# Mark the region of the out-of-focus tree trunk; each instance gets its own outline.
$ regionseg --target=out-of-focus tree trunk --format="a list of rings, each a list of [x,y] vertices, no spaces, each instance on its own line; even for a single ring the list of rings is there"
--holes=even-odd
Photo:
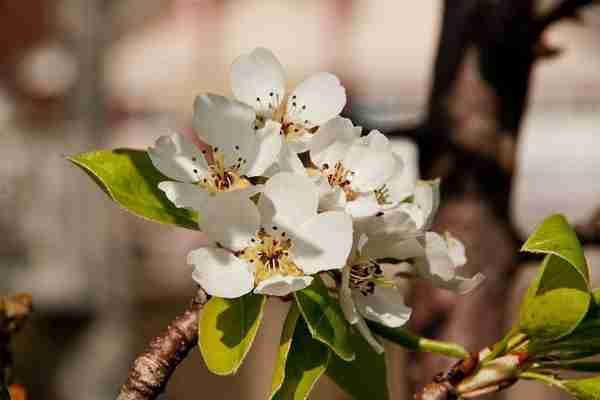
[[[424,178],[442,177],[444,204],[439,213],[434,229],[438,231],[450,230],[466,243],[469,260],[466,270],[470,273],[481,270],[488,278],[478,291],[462,299],[431,287],[426,283],[419,283],[413,293],[412,303],[416,311],[412,327],[421,333],[459,342],[472,351],[477,351],[501,337],[505,326],[507,298],[511,289],[519,241],[509,219],[509,199],[514,166],[515,146],[523,116],[527,107],[531,71],[537,60],[554,52],[541,41],[541,33],[551,23],[559,19],[551,12],[544,17],[536,15],[534,0],[485,1],[481,0],[445,0],[443,18],[426,118],[418,127],[399,131],[395,134],[412,136],[419,146],[421,171]],[[435,355],[413,354],[408,370],[414,387],[420,387],[450,363]],[[578,8],[591,2],[565,1],[570,7],[559,5],[563,17],[572,16]]]

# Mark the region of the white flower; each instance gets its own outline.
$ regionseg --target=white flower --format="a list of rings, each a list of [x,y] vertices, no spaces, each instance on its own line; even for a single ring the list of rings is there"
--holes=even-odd
[[[229,100],[221,96],[207,94],[198,97],[195,102],[194,127],[200,139],[210,146],[207,150],[201,150],[189,140],[178,134],[160,137],[153,148],[148,149],[148,153],[155,167],[162,173],[178,182],[160,182],[159,187],[177,207],[192,207],[198,209],[204,215],[203,205],[210,197],[220,193],[238,190],[243,190],[250,196],[259,189],[252,186],[247,178],[260,175],[277,160],[281,147],[281,139],[276,125],[270,123],[258,134],[253,128],[256,115],[253,109],[242,103]]]
[[[200,227],[214,243],[215,247],[200,248],[191,252],[187,261],[195,266],[193,277],[209,294],[220,297],[232,298],[241,296],[251,291],[268,295],[283,296],[310,285],[313,274],[332,269],[339,269],[344,266],[352,245],[352,222],[350,217],[342,212],[317,213],[318,199],[317,189],[307,177],[289,173],[279,173],[268,180],[263,189],[257,206],[249,198],[235,192],[225,193],[217,199],[210,199],[205,207],[209,212],[200,219]]]
[[[465,294],[473,290],[477,287],[485,280],[485,275],[478,273],[470,278],[457,275],[457,269],[465,265],[467,261],[463,244],[448,232],[445,233],[444,237],[434,232],[427,232],[425,236],[425,243],[424,256],[415,259],[415,266],[419,275],[431,280],[435,285],[455,292],[461,294]]]
[[[359,331],[377,352],[383,352],[383,347],[372,335],[363,318],[371,320],[392,328],[401,327],[408,321],[413,310],[405,305],[403,293],[391,276],[387,276],[382,264],[377,261],[378,255],[371,253],[378,248],[369,245],[370,239],[363,235],[359,239],[356,248],[343,271],[342,276],[342,283],[340,287],[340,303],[346,319],[352,324],[356,326]]]
[[[306,145],[312,138],[316,128],[338,115],[346,104],[346,94],[337,77],[329,73],[323,72],[312,75],[301,83],[290,93],[286,93],[285,74],[281,64],[269,49],[257,48],[249,54],[242,55],[235,60],[231,69],[231,83],[234,95],[239,100],[253,107],[257,112],[256,129],[262,128],[267,121],[271,120],[279,123],[286,140],[295,152],[302,152],[306,150]]]
[[[373,131],[364,137],[360,137],[361,128],[353,126],[350,120],[338,117],[322,126],[310,145],[310,157],[322,176],[323,193],[321,206],[326,209],[331,207],[344,209],[354,217],[372,216],[383,210],[393,207],[410,195],[411,189],[404,176],[402,159],[394,153],[387,138],[378,131]]]
[[[370,240],[364,245],[363,251],[369,254],[376,259],[382,259],[387,258],[402,261],[409,260],[405,264],[413,269],[415,274],[431,281],[434,285],[461,294],[465,294],[471,291],[481,284],[485,278],[480,272],[469,279],[456,273],[458,269],[466,264],[466,258],[465,249],[462,243],[448,232],[443,237],[437,233],[425,230],[430,228],[431,218],[435,212],[437,200],[428,201],[436,198],[434,186],[430,186],[429,190],[423,196],[426,201],[418,203],[410,213],[399,208],[375,217],[365,218],[355,222],[355,229],[356,235],[367,234]],[[420,221],[426,221],[420,226],[416,224]],[[415,214],[419,217],[416,223]]]

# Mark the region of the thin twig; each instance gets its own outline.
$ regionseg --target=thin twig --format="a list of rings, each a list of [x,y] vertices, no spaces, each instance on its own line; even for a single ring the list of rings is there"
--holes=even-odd
[[[519,354],[510,354],[496,359],[487,363],[483,361],[489,353],[489,347],[479,353],[475,353],[458,362],[445,373],[438,374],[431,383],[427,384],[422,390],[415,395],[415,400],[452,400],[460,398],[468,399],[475,398],[491,393],[502,391],[517,382],[517,376],[519,369],[527,360],[526,356]]]
[[[10,345],[12,336],[21,329],[31,313],[32,309],[32,299],[30,294],[18,294],[10,297],[0,297],[0,390],[5,390],[12,382],[12,368],[13,360]]]
[[[466,377],[470,375],[475,369],[479,362],[479,355],[474,353],[456,363],[445,373],[438,374],[434,379],[434,381],[428,384],[419,392],[414,396],[416,400],[453,400],[457,398],[455,390],[455,386]]]
[[[589,220],[582,224],[578,224],[575,228],[575,230],[579,239],[584,245],[589,244],[600,244],[600,209],[595,211],[595,212]]]
[[[537,25],[537,32],[540,34],[551,25],[561,20],[570,18],[574,19],[578,18],[578,12],[583,8],[594,3],[598,3],[598,0],[563,0],[556,7],[540,18],[540,19]]]
[[[204,290],[199,289],[187,310],[180,316],[176,318],[162,334],[151,341],[148,349],[135,360],[129,374],[127,381],[123,386],[116,400],[151,400],[155,399],[162,393],[175,369],[188,354],[190,350],[196,346],[198,335],[198,313],[208,301],[209,297]]]

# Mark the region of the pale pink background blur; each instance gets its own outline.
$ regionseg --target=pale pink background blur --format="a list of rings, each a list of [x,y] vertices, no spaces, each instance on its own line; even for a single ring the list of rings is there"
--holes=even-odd
[[[203,240],[198,233],[149,223],[121,211],[82,173],[67,163],[63,155],[101,148],[125,146],[144,148],[170,129],[188,133],[193,97],[205,91],[229,94],[228,66],[236,56],[257,46],[271,47],[287,69],[291,85],[314,72],[326,70],[339,74],[352,100],[346,112],[366,127],[387,131],[418,118],[425,104],[440,18],[440,1],[348,0],[195,0],[0,0],[0,238],[0,292],[30,291],[37,307],[34,319],[17,341],[17,376],[29,388],[32,399],[113,400],[134,355],[184,307],[194,288],[184,256]],[[548,34],[550,42],[565,47],[564,55],[537,68],[534,78],[531,106],[520,141],[518,175],[513,196],[513,218],[524,235],[549,212],[560,211],[577,221],[590,215],[600,198],[600,10],[589,10],[585,26],[560,25]],[[271,377],[271,367],[285,305],[272,300],[256,346],[238,377],[222,378],[209,375],[196,351],[178,370],[168,390],[168,399],[265,399]],[[403,351],[388,351],[394,398],[411,398],[404,390],[403,378],[411,369],[403,363]],[[545,390],[525,384],[508,393],[514,398],[547,399]],[[318,386],[313,399],[347,398],[329,382]],[[600,256],[592,259],[600,279]],[[524,270],[522,291],[530,273]]]

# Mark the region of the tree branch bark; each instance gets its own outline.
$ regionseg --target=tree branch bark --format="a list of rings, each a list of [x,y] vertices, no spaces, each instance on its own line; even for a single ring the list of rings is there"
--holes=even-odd
[[[541,16],[537,25],[538,34],[540,34],[551,25],[561,20],[570,18],[574,19],[578,19],[578,13],[581,9],[594,3],[599,4],[598,0],[565,0],[560,2],[557,6],[545,15]]]
[[[511,289],[520,239],[510,220],[510,202],[516,145],[523,117],[527,109],[531,72],[540,59],[541,33],[554,22],[577,13],[584,6],[595,0],[564,0],[543,17],[536,15],[534,0],[483,1],[479,0],[445,0],[441,27],[426,115],[420,127],[408,131],[409,136],[415,136],[420,156],[420,170],[425,178],[442,177],[445,201],[439,212],[434,230],[450,230],[466,243],[469,262],[466,268],[473,272],[481,270],[488,278],[486,284],[466,300],[452,299],[424,283],[419,283],[415,289],[411,303],[418,305],[411,325],[417,332],[430,336],[451,337],[468,348],[483,348],[485,340],[498,335],[498,328],[504,325],[506,310],[499,308],[496,299],[507,297]],[[430,370],[440,368],[440,361],[424,354],[413,354],[417,361],[410,372],[415,387],[422,387]],[[453,398],[446,384],[427,385],[420,398],[424,400]],[[594,235],[600,232],[597,226],[590,232]],[[400,130],[398,136],[406,136],[406,130]]]
[[[148,349],[135,360],[128,377],[116,400],[152,400],[157,398],[163,391],[176,368],[188,354],[190,350],[196,346],[198,337],[198,318],[199,312],[208,301],[210,297],[201,287],[186,311],[174,320],[164,332],[150,342]]]
[[[2,390],[12,383],[12,365],[13,361],[12,354],[10,350],[10,344],[12,336],[20,330],[29,317],[32,311],[32,299],[30,294],[18,294],[10,297],[0,297],[0,390]]]

